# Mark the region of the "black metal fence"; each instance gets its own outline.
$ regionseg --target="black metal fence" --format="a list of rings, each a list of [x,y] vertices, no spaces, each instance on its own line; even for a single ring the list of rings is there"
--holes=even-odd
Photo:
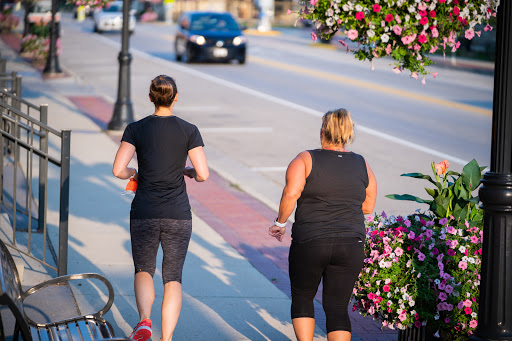
[[[2,73],[0,62],[0,111],[1,117],[0,130],[0,207],[6,208],[12,222],[12,246],[20,252],[57,271],[59,276],[67,274],[68,226],[69,196],[70,150],[70,131],[66,130],[60,131],[48,126],[48,105],[36,106],[21,98],[21,77],[13,73]],[[48,165],[55,165],[59,170],[59,196],[58,253],[54,250],[49,238],[47,222],[48,212]],[[16,235],[17,231],[27,232],[26,245],[18,245]],[[42,234],[42,245],[32,245],[32,233]],[[12,178],[12,189],[4,180],[7,171]],[[55,149],[61,152],[49,152],[49,144],[50,140],[55,145]],[[56,267],[49,262],[47,249],[48,249]],[[32,250],[37,250],[37,257]]]

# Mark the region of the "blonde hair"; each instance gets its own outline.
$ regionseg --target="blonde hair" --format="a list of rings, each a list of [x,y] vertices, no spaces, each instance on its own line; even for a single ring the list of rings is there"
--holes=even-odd
[[[342,145],[347,145],[354,141],[354,125],[349,111],[342,108],[329,111],[322,117],[322,128],[321,126],[322,141],[329,144]]]

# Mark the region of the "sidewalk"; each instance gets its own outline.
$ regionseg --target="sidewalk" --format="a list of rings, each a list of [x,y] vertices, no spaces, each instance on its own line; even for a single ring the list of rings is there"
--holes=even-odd
[[[289,234],[281,244],[268,236],[264,228],[275,218],[276,212],[253,197],[233,186],[212,168],[211,179],[202,185],[189,180],[187,184],[193,211],[194,231],[183,274],[184,299],[182,312],[175,334],[175,340],[295,340],[289,314],[290,303],[289,282],[287,274],[287,255],[290,242]],[[92,88],[81,84],[71,74],[59,79],[43,79],[40,73],[17,55],[6,43],[15,44],[16,40],[0,40],[1,57],[7,57],[8,71],[19,71],[23,78],[23,92],[29,94],[29,100],[36,104],[49,103],[49,124],[57,129],[72,129],[69,234],[69,273],[96,272],[106,276],[114,285],[116,297],[114,306],[106,317],[113,325],[117,336],[128,335],[138,319],[133,290],[133,267],[130,254],[128,211],[132,197],[120,195],[126,182],[117,180],[111,173],[111,166],[120,139],[119,135],[109,136],[103,131],[114,107]],[[381,331],[377,322],[351,312],[353,332],[353,340],[397,340],[396,331]],[[72,286],[72,295],[62,298],[67,301],[74,299],[82,313],[91,309],[99,291],[96,287]],[[158,270],[155,276],[156,298],[153,312],[154,328],[153,340],[157,341],[160,335],[159,306],[162,296],[161,275]],[[31,264],[24,270],[25,286],[33,285],[56,274],[45,273],[43,268]],[[317,318],[316,340],[325,340],[325,317],[318,300],[315,307]],[[161,263],[161,253],[157,263]]]

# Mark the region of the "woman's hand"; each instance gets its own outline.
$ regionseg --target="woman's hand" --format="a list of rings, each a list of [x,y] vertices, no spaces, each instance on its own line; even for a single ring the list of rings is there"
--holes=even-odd
[[[269,235],[276,238],[279,242],[282,242],[283,237],[285,234],[286,228],[284,227],[279,227],[275,225],[274,225],[269,228]]]
[[[195,168],[190,166],[186,166],[183,172],[184,176],[188,177],[189,178],[195,178],[196,174]]]

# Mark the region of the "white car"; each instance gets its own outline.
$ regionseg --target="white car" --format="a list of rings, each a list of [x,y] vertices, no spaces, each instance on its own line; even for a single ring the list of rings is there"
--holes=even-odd
[[[123,14],[123,1],[113,1],[102,8],[96,11],[93,16],[94,26],[94,32],[101,33],[105,31],[118,31],[122,30]],[[130,10],[129,25],[129,30],[130,34],[134,32],[136,21],[132,10]]]

